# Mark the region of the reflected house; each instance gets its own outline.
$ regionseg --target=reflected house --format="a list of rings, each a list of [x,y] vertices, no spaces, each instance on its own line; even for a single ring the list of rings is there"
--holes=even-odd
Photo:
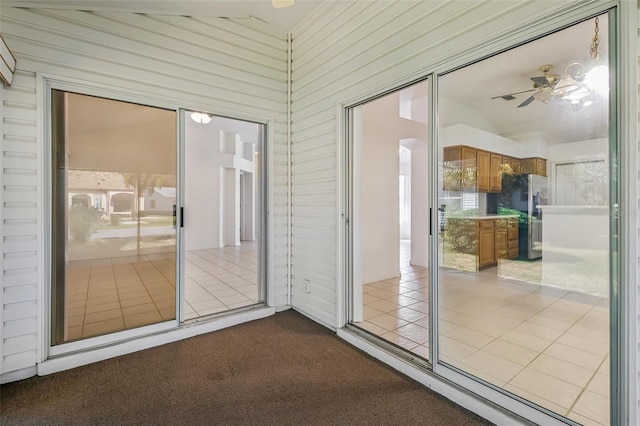
[[[69,170],[68,175],[68,206],[79,205],[85,207],[92,207],[104,213],[103,218],[108,219],[114,214],[125,217],[131,217],[134,207],[134,191],[132,187],[126,184],[125,180],[122,174],[114,172],[78,170]]]
[[[142,208],[147,214],[166,215],[172,215],[173,207],[176,203],[176,187],[159,187],[157,188],[152,188],[146,191],[146,196],[144,197],[143,208]]]

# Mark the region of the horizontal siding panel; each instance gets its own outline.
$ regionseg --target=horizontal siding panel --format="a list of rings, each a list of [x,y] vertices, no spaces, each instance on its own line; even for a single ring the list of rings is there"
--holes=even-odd
[[[329,134],[321,135],[316,136],[313,140],[296,140],[292,147],[292,155],[298,156],[311,151],[318,150],[322,149],[324,153],[328,154],[335,151],[336,145],[335,136],[335,132],[330,136]]]
[[[335,209],[335,205],[328,203],[326,204],[316,203],[309,205],[302,205],[300,206],[294,205],[292,209],[294,215],[298,216],[312,216],[317,215],[334,217],[336,212]]]
[[[318,192],[313,194],[297,193],[293,195],[293,205],[307,205],[317,203],[325,203],[329,204],[331,203],[336,204],[336,197],[335,190],[330,190],[323,192]]]
[[[32,350],[27,352],[15,354],[3,357],[3,364],[5,372],[15,371],[34,366],[37,361],[37,350]]]
[[[31,302],[37,300],[37,290],[36,285],[27,285],[11,287],[7,285],[10,284],[7,282],[4,289],[4,299],[5,307],[12,303]]]
[[[12,153],[13,154],[28,154],[33,157],[38,151],[38,147],[36,143],[36,138],[24,137],[16,137],[16,135],[5,136],[5,139],[3,149],[6,155],[10,157]]]
[[[218,98],[233,99],[236,103],[248,106],[255,105],[258,100],[265,111],[282,111],[282,101],[286,98],[278,99],[262,96],[258,88],[253,87],[256,95],[231,89],[233,86],[213,85],[211,80],[187,80],[180,76],[162,75],[156,76],[151,82],[147,71],[133,68],[126,62],[135,59],[130,58],[121,63],[111,62],[106,63],[99,57],[83,56],[82,65],[83,71],[99,75],[120,76],[131,82],[138,84],[150,85],[159,89],[163,89],[170,93],[177,89],[191,94],[208,95]],[[78,54],[65,48],[55,46],[42,42],[26,44],[7,35],[7,42],[12,41],[17,53],[28,49],[32,55],[36,55],[39,61],[53,63],[72,63],[77,62]],[[154,66],[162,69],[164,65],[158,64]],[[107,52],[105,56],[112,56],[112,52]]]
[[[3,282],[5,291],[4,295],[5,295],[4,303],[10,303],[7,298],[7,291],[13,287],[29,285],[35,285],[37,282],[37,271],[34,267],[34,269],[15,271],[3,271]],[[23,291],[26,293],[32,291],[26,288],[11,290],[13,292],[18,292]],[[36,300],[34,299],[21,299],[15,298],[14,301]]]
[[[5,169],[3,179],[3,184],[11,186],[24,185],[33,187],[37,187],[39,183],[39,179],[36,170]]]
[[[4,230],[4,234],[6,237],[23,236],[30,236],[37,235],[38,231],[38,226],[35,220],[5,220]]]
[[[4,133],[8,135],[23,137],[28,138],[36,138],[37,132],[36,126],[34,121],[15,119],[5,117],[4,122]]]
[[[35,90],[21,86],[20,85],[20,80],[16,77],[13,82],[12,86],[12,90],[8,90],[4,92],[3,103],[5,108],[4,112],[6,116],[13,116],[10,112],[12,108],[17,110],[22,109],[31,111],[35,111],[36,101],[36,95]],[[34,77],[29,73],[27,76],[29,80]],[[24,79],[21,84],[25,84]]]
[[[319,250],[306,241],[306,238],[298,237],[294,235],[292,238],[293,242],[299,250],[313,250],[313,255],[317,262],[321,262],[326,265],[327,264],[332,264],[335,260],[336,254],[332,247],[325,250]],[[304,256],[301,257],[304,258]]]
[[[13,153],[5,152],[3,156],[3,166],[9,169],[14,169],[37,170],[39,165],[39,164],[35,154]]]
[[[7,348],[4,353],[5,356],[10,356],[16,354],[35,351],[37,350],[37,336],[36,333],[34,333],[23,335],[13,338],[9,338],[5,339],[4,343]]]
[[[322,305],[327,306],[335,305],[336,298],[336,294],[328,289],[325,285],[309,278],[309,284],[310,292],[306,293],[306,285],[305,280],[301,277],[295,277],[294,280],[293,291],[292,295],[295,297],[312,298]]]
[[[335,182],[314,182],[301,183],[292,188],[292,191],[294,194],[299,193],[322,193],[332,191],[335,193]]]
[[[13,303],[9,304],[4,308],[3,315],[3,321],[10,321],[28,318],[32,317],[36,317],[38,313],[38,306],[36,301],[30,301],[26,302]]]
[[[306,258],[294,258],[292,260],[292,285],[294,289],[304,289],[305,284],[304,280],[309,280],[315,288],[311,292],[319,295],[318,299],[321,299],[325,301],[335,301],[335,287],[331,285],[335,278],[324,274],[322,268],[327,266],[325,263],[317,262],[312,262],[312,267],[307,267],[306,262],[304,269],[294,266],[302,261],[307,262]]]
[[[306,76],[294,76],[294,81],[300,86],[294,86],[294,93],[300,98],[298,103],[294,98],[295,112],[313,104],[328,102],[335,104],[337,95],[344,97],[348,87],[348,93],[355,93],[364,89],[372,90],[397,79],[398,71],[404,74],[413,73],[427,64],[439,63],[451,56],[452,51],[463,50],[477,44],[479,37],[486,38],[518,26],[520,22],[530,21],[532,13],[552,13],[551,8],[543,10],[541,5],[545,2],[514,3],[511,7],[505,8],[504,3],[493,1],[478,3],[449,2],[454,7],[465,4],[476,9],[463,10],[464,14],[459,14],[456,21],[444,25],[446,20],[430,25],[432,17],[420,22],[419,27],[408,25],[406,31],[398,33],[394,38],[385,39],[384,43],[375,44],[375,39],[365,43],[370,47],[364,51],[355,45],[351,45],[343,58],[317,64],[328,67],[323,70],[316,68]],[[568,2],[558,2],[557,8],[567,7]],[[332,78],[336,74],[341,75],[340,79]],[[420,38],[415,38],[417,33],[424,35]],[[429,34],[424,33],[425,29],[429,29]],[[354,56],[353,61],[348,56]]]
[[[9,253],[5,252],[4,259],[4,266],[5,270],[10,270],[30,268],[34,268],[38,266],[37,264],[38,262],[37,252],[27,252]]]
[[[19,253],[29,251],[35,251],[39,249],[37,237],[33,236],[27,237],[4,237],[4,253]]]
[[[219,70],[233,68],[242,74],[253,67],[261,77],[269,76],[271,70],[286,70],[286,50],[276,58],[259,51],[253,51],[244,45],[253,42],[247,38],[234,40],[235,44],[225,39],[216,39],[216,42],[197,33],[158,21],[158,19],[170,19],[171,17],[154,17],[150,15],[120,14],[102,14],[86,12],[62,11],[34,12],[26,9],[19,13],[11,13],[12,20],[29,27],[30,33],[39,27],[53,35],[59,34],[71,41],[85,40],[97,46],[110,46],[115,51],[136,50],[146,57],[161,60],[168,65],[178,63],[177,59],[193,51],[193,58],[205,58],[207,61],[196,61],[196,66],[206,63],[214,75],[225,75]],[[186,27],[199,25],[194,19],[183,17],[174,17],[183,22]],[[200,69],[184,61],[184,68]],[[65,22],[64,28],[59,25],[61,20]],[[138,37],[130,37],[133,33]],[[282,48],[286,49],[286,41]],[[239,77],[233,76],[226,79]]]
[[[334,328],[336,315],[335,310],[335,303],[321,300],[315,297],[315,294],[305,294],[303,290],[294,288],[292,299],[297,302],[293,305],[294,309],[313,318],[328,327]]]
[[[5,353],[11,349],[6,345],[7,340],[13,338],[24,335],[28,335],[36,332],[37,328],[37,322],[36,317],[31,317],[22,319],[10,321],[5,321],[4,327],[3,336],[5,340],[5,345],[4,349]]]
[[[35,187],[25,186],[5,186],[4,201],[8,203],[23,203],[38,202],[38,195]]]
[[[336,183],[335,170],[319,169],[314,169],[306,173],[297,175],[295,179],[292,179],[293,184],[295,189],[299,184],[303,184],[309,182],[327,182],[335,184]]]

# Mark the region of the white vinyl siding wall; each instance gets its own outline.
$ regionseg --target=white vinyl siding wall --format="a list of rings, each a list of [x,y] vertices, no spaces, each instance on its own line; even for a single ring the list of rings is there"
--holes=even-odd
[[[270,243],[273,261],[269,275],[274,285],[270,299],[279,307],[287,303],[287,59],[287,36],[273,32],[264,24],[251,20],[157,16],[129,13],[97,13],[77,11],[38,10],[3,7],[0,20],[3,37],[17,58],[17,70],[12,87],[3,89],[2,190],[2,292],[3,314],[0,337],[0,372],[5,373],[34,366],[41,360],[38,351],[42,328],[50,322],[41,315],[46,273],[43,269],[45,255],[42,251],[44,210],[42,177],[43,153],[48,150],[38,118],[48,111],[41,105],[45,94],[37,92],[37,72],[66,81],[113,90],[141,102],[150,99],[171,107],[185,107],[243,119],[274,120],[272,152],[268,167],[275,183],[269,192],[274,238]]]

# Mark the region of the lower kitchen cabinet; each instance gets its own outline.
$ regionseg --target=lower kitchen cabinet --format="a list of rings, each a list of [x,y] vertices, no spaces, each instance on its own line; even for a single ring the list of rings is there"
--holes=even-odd
[[[478,267],[480,268],[497,263],[496,262],[496,239],[495,220],[489,219],[485,219],[481,220],[477,220],[477,227],[478,251],[477,255],[478,259]]]
[[[471,269],[475,270],[497,264],[498,259],[512,259],[518,256],[518,216],[476,216],[472,217],[447,218],[444,237],[444,266],[466,270]]]

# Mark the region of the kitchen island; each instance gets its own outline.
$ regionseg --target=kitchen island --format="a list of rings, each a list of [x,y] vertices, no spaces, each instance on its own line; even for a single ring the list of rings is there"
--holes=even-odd
[[[609,248],[610,240],[609,223],[610,219],[609,208],[604,206],[570,206],[548,205],[538,207],[542,208],[544,224],[542,239],[543,243],[542,252],[542,284],[607,298],[609,294]]]
[[[498,259],[512,259],[518,256],[518,215],[478,215],[474,216],[447,217],[443,239],[442,266],[463,270],[474,271],[497,264]]]

